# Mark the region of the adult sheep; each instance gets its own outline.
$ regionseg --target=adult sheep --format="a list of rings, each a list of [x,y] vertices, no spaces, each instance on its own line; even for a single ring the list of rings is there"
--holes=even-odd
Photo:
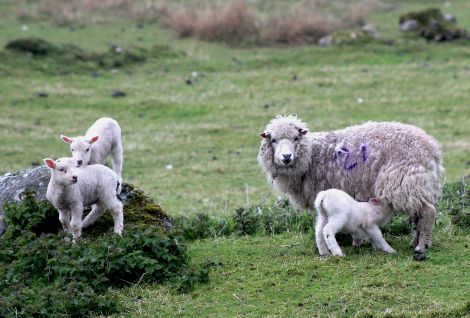
[[[415,222],[416,233],[411,245],[417,253],[424,254],[425,249],[431,245],[432,230],[435,220],[437,203],[442,191],[442,183],[444,171],[440,149],[436,140],[417,127],[396,122],[371,122],[334,131],[310,133],[305,124],[295,116],[278,116],[266,126],[258,155],[258,160],[268,179],[278,191],[286,195],[295,207],[314,211],[314,199],[320,191],[336,188],[344,191],[359,201],[367,201],[374,196],[386,204],[390,204],[395,211],[406,211]]]

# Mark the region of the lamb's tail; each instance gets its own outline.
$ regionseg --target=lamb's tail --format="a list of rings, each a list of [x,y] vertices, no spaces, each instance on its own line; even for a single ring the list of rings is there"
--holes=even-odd
[[[122,181],[118,180],[117,183],[116,189],[116,193],[118,196],[121,192],[122,188]]]
[[[320,191],[322,192],[319,192],[316,198],[314,204],[315,208],[319,214],[320,213],[323,211],[322,204],[324,199],[326,195],[326,192],[324,191]]]

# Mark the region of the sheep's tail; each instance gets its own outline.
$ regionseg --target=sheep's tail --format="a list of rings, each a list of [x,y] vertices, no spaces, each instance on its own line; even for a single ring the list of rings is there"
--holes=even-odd
[[[322,213],[323,211],[323,209],[322,204],[324,199],[326,195],[326,192],[324,191],[320,191],[322,192],[319,192],[315,200],[314,204],[315,208],[317,211],[317,213]]]
[[[118,194],[118,196],[121,192],[122,188],[122,181],[118,180],[117,183],[116,190],[116,194]]]

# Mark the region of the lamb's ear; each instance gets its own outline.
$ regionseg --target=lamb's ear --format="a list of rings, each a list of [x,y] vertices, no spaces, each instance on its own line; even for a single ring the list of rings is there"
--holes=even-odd
[[[73,142],[73,139],[64,135],[61,134],[60,137],[65,143],[69,143],[69,144]]]
[[[260,136],[264,139],[269,138],[270,137],[270,133],[268,132],[264,132],[260,133]]]
[[[56,165],[55,161],[54,160],[49,158],[45,158],[44,161],[44,162],[49,168],[54,169]]]
[[[369,203],[376,205],[381,205],[382,203],[379,198],[374,197],[369,199]]]
[[[90,144],[96,143],[94,142],[98,141],[99,137],[98,135],[93,137],[89,140]]]
[[[298,129],[300,135],[304,135],[309,131],[307,129],[299,128]]]

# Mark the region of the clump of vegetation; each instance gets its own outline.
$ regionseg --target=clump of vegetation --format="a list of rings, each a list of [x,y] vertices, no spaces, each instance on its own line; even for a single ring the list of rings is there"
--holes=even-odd
[[[334,31],[347,28],[364,23],[366,17],[379,5],[375,1],[360,1],[349,5],[342,2],[339,10],[332,4],[326,6],[324,2],[319,1],[303,2],[292,10],[278,14],[274,14],[267,18],[261,16],[247,6],[244,0],[234,0],[226,4],[221,5],[203,6],[189,8],[180,6],[166,7],[161,8],[162,22],[175,31],[182,37],[193,36],[206,41],[216,41],[239,45],[247,44],[275,45],[280,44],[297,45],[315,43],[322,37]]]
[[[58,231],[57,212],[46,202],[37,202],[33,195],[27,195],[21,204],[11,204],[6,206],[4,219],[7,226],[5,234],[0,238],[0,311],[1,317],[42,317],[61,316],[80,317],[92,314],[110,314],[119,310],[119,305],[109,288],[119,288],[130,284],[174,282],[181,291],[191,290],[197,283],[208,281],[209,263],[198,266],[191,265],[186,246],[179,235],[172,231],[166,231],[158,224],[127,224],[122,237],[109,233],[94,235],[90,232],[83,236],[77,244],[71,244],[69,236],[62,231]]]
[[[55,45],[45,40],[38,38],[21,38],[10,41],[5,47],[5,51],[0,53],[0,58],[12,62],[26,59],[34,67],[37,63],[37,67],[42,70],[45,62],[48,63],[47,71],[74,72],[90,71],[100,69],[113,69],[125,67],[130,67],[136,64],[140,64],[152,59],[167,58],[175,57],[182,54],[165,45],[156,45],[149,49],[135,46],[123,47],[115,45],[111,46],[108,51],[102,52],[90,52],[72,44],[60,45]],[[25,55],[15,54],[19,52]]]
[[[448,211],[452,218],[452,223],[459,227],[463,229],[470,230],[470,177],[468,176],[458,182],[447,184],[444,186],[442,198],[438,207],[442,210]]]
[[[439,41],[451,41],[455,39],[468,38],[468,33],[465,29],[459,28],[455,20],[448,18],[436,7],[421,11],[408,13],[401,16],[399,22],[404,30],[403,23],[409,23],[414,26],[405,31],[411,31],[420,36],[428,40]]]

